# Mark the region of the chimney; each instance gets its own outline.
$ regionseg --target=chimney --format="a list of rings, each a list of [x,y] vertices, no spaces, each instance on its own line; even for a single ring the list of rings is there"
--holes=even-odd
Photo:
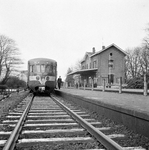
[[[105,48],[104,44],[102,47],[102,50],[106,49]]]
[[[92,48],[92,52],[94,55],[95,51],[95,47]]]

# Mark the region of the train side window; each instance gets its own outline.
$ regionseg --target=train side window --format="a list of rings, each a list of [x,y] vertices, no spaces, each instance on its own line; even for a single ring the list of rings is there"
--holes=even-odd
[[[44,73],[45,71],[45,65],[43,65],[45,64],[41,65],[41,72]]]
[[[50,68],[50,73],[53,73],[53,65],[51,65]]]
[[[40,65],[37,64],[36,66],[37,72],[40,72]]]
[[[34,66],[30,65],[30,72],[33,72],[33,67]]]
[[[53,72],[55,76],[56,71],[56,67],[54,65],[53,68]]]

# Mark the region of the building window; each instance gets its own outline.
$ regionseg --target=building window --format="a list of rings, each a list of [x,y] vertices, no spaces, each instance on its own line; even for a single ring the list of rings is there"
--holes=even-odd
[[[97,68],[97,61],[95,61],[97,60],[93,61],[93,68]]]
[[[110,64],[108,65],[110,69],[111,67],[113,70],[113,64]]]
[[[88,69],[88,64],[86,64],[86,69]]]
[[[114,61],[112,57],[113,54],[111,52],[109,55],[108,66],[109,68],[114,69]]]

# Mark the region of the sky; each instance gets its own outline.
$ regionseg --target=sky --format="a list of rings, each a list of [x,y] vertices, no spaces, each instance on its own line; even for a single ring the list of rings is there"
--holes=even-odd
[[[24,63],[21,70],[27,70],[27,60],[35,58],[48,58],[56,60],[57,64],[58,76],[61,76],[64,81],[67,73],[68,68],[75,66],[78,61],[82,60],[86,52],[91,52],[94,46],[97,52],[102,49],[102,45],[107,46],[111,45],[113,43],[125,51],[128,48],[132,48],[140,45],[142,41],[146,34],[144,30],[149,22],[149,0],[0,0],[0,34],[4,35],[9,37],[16,41],[17,46],[21,53],[21,57]]]

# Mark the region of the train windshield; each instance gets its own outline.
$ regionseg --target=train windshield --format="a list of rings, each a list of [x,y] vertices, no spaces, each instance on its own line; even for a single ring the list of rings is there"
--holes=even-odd
[[[45,65],[43,63],[41,66],[41,72],[44,73],[45,71]]]
[[[51,65],[46,65],[46,73],[52,73]]]
[[[36,67],[37,66],[33,65],[33,72],[36,72]]]
[[[46,64],[48,65],[43,64],[39,65],[41,64],[37,64],[35,65],[30,65],[30,72],[34,72],[35,74],[35,72],[40,73],[46,73],[44,72],[48,73],[53,74],[55,75],[56,73],[56,66],[55,66],[51,64]]]
[[[37,64],[36,67],[36,71],[39,72],[40,72],[40,65]]]
[[[48,64],[47,66],[46,64],[45,72],[48,73],[56,75],[55,74],[55,67],[52,65]]]

